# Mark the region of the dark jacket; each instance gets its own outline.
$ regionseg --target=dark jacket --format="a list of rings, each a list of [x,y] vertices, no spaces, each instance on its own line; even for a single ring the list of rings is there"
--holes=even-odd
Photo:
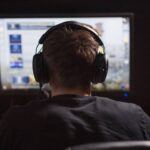
[[[0,130],[0,150],[55,150],[53,149],[59,150],[70,145],[83,144],[81,143],[97,142],[120,141],[143,140],[150,140],[150,119],[144,111],[138,106],[134,104],[125,103],[113,100],[106,98],[91,96],[92,97],[87,97],[71,95],[61,95],[45,100],[32,102],[27,105],[23,106],[16,106],[11,108],[5,115],[1,123]]]

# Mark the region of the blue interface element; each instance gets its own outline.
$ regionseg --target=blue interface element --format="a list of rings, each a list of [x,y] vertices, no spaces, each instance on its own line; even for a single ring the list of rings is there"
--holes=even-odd
[[[10,44],[11,43],[21,43],[21,35],[19,34],[13,34],[9,35]]]
[[[10,52],[13,53],[22,53],[22,46],[19,44],[11,44],[10,47]]]

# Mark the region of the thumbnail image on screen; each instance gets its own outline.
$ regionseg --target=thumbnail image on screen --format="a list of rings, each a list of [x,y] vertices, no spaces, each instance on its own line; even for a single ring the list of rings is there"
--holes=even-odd
[[[115,90],[128,91],[130,87],[130,52],[130,21],[129,17],[106,17],[76,17],[70,18],[66,17],[46,18],[0,18],[0,68],[1,86],[3,90],[18,89],[35,89],[39,87],[39,84],[35,80],[33,75],[32,66],[32,58],[35,53],[35,49],[38,43],[38,41],[42,34],[51,27],[57,24],[62,22],[71,20],[72,21],[77,21],[91,25],[99,32],[104,43],[106,51],[107,56],[109,60],[109,69],[107,77],[105,83],[101,84],[92,85],[92,89],[96,91]]]

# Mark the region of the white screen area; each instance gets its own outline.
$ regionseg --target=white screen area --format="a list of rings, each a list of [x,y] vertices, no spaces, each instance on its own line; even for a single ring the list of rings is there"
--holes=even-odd
[[[101,84],[93,85],[93,90],[103,91],[108,90],[108,91],[112,90],[121,91],[129,91],[130,85],[129,83],[130,77],[130,21],[128,17],[90,17],[70,18],[65,18],[0,18],[0,66],[1,86],[3,90],[18,89],[28,89],[39,88],[39,84],[35,82],[32,70],[32,58],[35,53],[36,46],[41,35],[52,26],[62,22],[70,20],[77,21],[91,25],[101,34],[101,39],[103,40],[105,47],[107,56],[109,60],[109,69],[107,77],[105,83]]]

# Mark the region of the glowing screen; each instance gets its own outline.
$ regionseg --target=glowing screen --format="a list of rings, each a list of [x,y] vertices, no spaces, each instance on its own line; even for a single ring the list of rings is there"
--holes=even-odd
[[[33,76],[32,67],[32,58],[35,53],[35,49],[38,43],[40,36],[47,30],[54,25],[68,20],[81,22],[94,26],[101,35],[101,39],[103,40],[105,47],[107,56],[109,60],[109,68],[108,75],[104,84],[93,85],[93,90],[100,91],[104,90],[129,91],[130,85],[130,25],[130,21],[129,17],[75,17],[71,18],[67,17],[56,17],[54,18],[0,18],[0,68],[1,86],[3,90],[18,89],[31,89],[40,87],[35,81]]]

